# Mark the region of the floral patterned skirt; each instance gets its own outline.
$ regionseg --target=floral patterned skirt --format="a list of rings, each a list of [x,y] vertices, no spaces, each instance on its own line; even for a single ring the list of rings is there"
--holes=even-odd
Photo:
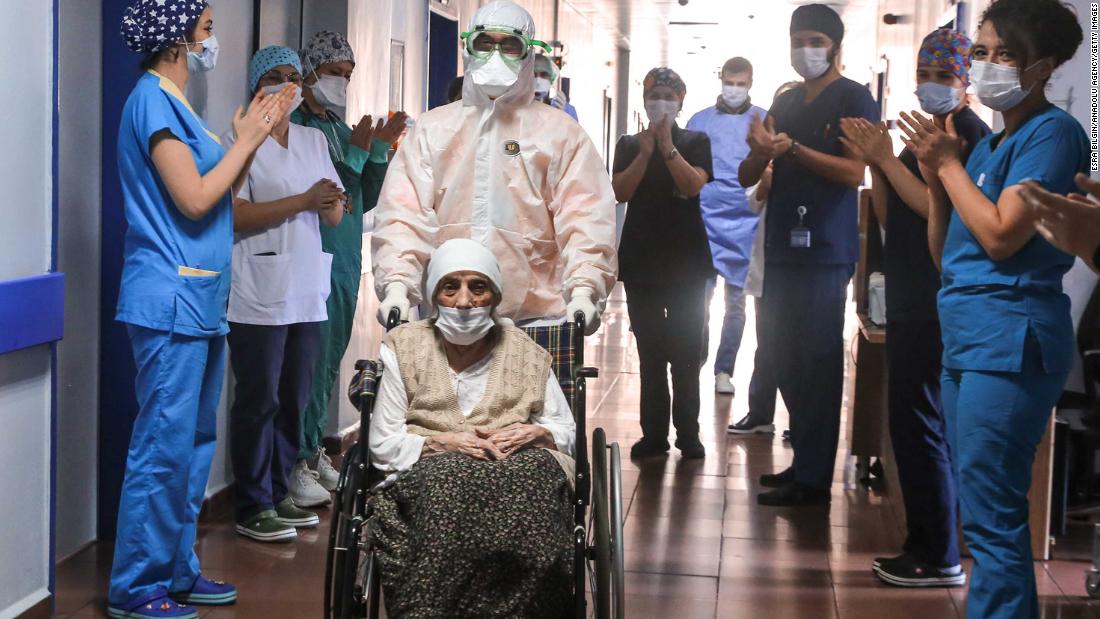
[[[458,453],[425,457],[376,497],[374,514],[369,526],[372,547],[378,558],[387,616],[397,619],[458,618],[561,618],[571,614],[573,561],[571,493],[566,475],[553,457],[542,449],[529,449],[497,462],[480,461]]]

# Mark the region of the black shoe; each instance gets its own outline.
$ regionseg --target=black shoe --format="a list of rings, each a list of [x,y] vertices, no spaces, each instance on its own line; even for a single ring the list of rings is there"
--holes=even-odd
[[[761,493],[757,497],[758,504],[768,506],[826,506],[830,503],[831,497],[828,490],[815,488],[797,482],[793,482],[780,488]]]
[[[783,431],[782,436],[782,440],[785,442],[789,442],[791,441],[791,437],[790,430],[788,429]]]
[[[897,562],[905,559],[909,556],[903,553],[893,557],[877,557],[873,559],[872,564],[872,568],[874,568],[884,564]]]
[[[779,488],[794,482],[794,472],[792,467],[789,467],[777,474],[764,474],[758,479],[761,486],[769,488]]]
[[[775,430],[774,424],[770,423],[766,424],[755,421],[750,413],[736,423],[729,425],[727,429],[728,433],[738,435],[752,434],[757,433],[772,434]]]
[[[885,583],[893,586],[914,588],[921,587],[956,587],[963,586],[966,582],[966,574],[959,565],[949,568],[938,568],[921,563],[906,555],[897,558],[883,560],[872,566],[873,573]]]
[[[667,441],[661,440],[661,441],[644,438],[634,444],[631,449],[630,458],[645,458],[662,455],[666,454],[669,450],[669,445]]]
[[[697,439],[690,441],[682,441],[678,439],[676,442],[676,446],[681,452],[682,459],[705,459],[705,449],[702,443]]]

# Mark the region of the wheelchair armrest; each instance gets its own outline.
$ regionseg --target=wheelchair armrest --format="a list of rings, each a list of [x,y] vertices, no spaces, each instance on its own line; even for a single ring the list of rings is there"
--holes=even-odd
[[[599,370],[594,367],[581,367],[577,372],[577,377],[590,378],[598,378],[599,374]]]

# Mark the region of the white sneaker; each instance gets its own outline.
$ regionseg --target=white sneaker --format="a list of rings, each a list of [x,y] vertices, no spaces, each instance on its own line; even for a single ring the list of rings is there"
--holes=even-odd
[[[306,460],[298,460],[291,472],[289,482],[289,493],[295,505],[299,507],[313,507],[325,505],[331,502],[330,494],[318,481],[318,474],[309,469]]]
[[[734,394],[735,390],[729,373],[722,372],[715,375],[715,392],[719,394]]]
[[[316,464],[312,468],[317,475],[317,480],[320,485],[330,492],[336,489],[339,479],[339,473],[333,466],[332,461],[327,454],[323,447],[319,447],[317,452],[312,459]]]

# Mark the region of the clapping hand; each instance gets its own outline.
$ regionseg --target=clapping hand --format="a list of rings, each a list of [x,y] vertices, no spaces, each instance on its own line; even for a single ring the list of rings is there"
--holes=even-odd
[[[789,150],[792,144],[791,138],[785,133],[776,133],[774,126],[774,117],[768,116],[765,121],[761,121],[759,116],[754,116],[751,121],[748,141],[752,154],[771,160],[781,157]]]
[[[380,118],[374,130],[374,138],[392,145],[396,144],[406,130],[408,117],[405,112],[396,112],[387,122]]]
[[[1093,181],[1083,174],[1077,174],[1076,181],[1082,192],[1063,196],[1047,191],[1035,181],[1026,181],[1022,186],[1020,193],[1026,204],[1032,209],[1036,230],[1050,243],[1061,250],[1088,260],[1092,257],[1100,243],[1100,203],[1084,194],[1100,195],[1100,182]],[[1092,265],[1097,269],[1100,265]]]
[[[930,118],[924,116],[917,112],[907,113],[903,112],[899,115],[902,121],[899,125],[905,135],[901,139],[916,157],[923,168],[938,175],[940,168],[951,160],[958,161],[964,144],[956,132],[953,114],[947,116],[946,123],[942,127]]]
[[[876,165],[880,167],[886,161],[894,156],[893,147],[886,124],[882,122],[875,124],[863,118],[841,118],[840,124],[843,135],[840,139],[842,143],[869,165]]]
[[[268,95],[261,90],[257,92],[246,111],[239,106],[234,115],[233,124],[234,134],[237,140],[250,144],[257,148],[270,133],[277,122],[288,114],[298,89],[295,84],[289,84],[275,94]]]
[[[352,131],[349,139],[349,143],[363,150],[369,151],[377,130],[381,128],[384,121],[379,119],[377,127],[373,124],[373,120],[372,116],[368,114],[363,116],[359,122],[352,127]]]

